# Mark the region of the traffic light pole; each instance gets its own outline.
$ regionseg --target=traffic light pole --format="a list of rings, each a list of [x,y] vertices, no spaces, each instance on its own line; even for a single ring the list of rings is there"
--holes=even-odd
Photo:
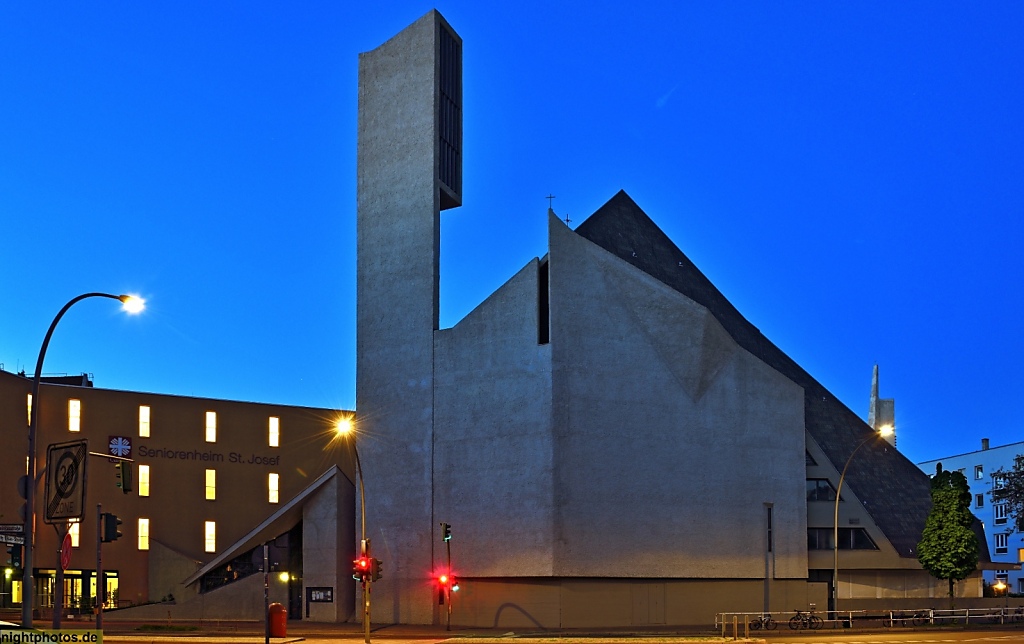
[[[96,630],[102,630],[103,592],[103,575],[101,550],[103,539],[103,530],[104,530],[101,504],[97,504],[96,525],[96,598],[95,602],[96,616]]]
[[[450,538],[445,540],[447,551],[447,569],[448,581],[446,590],[447,612],[447,619],[446,630],[451,630],[452,601],[451,600],[452,575],[451,568],[451,543]]]

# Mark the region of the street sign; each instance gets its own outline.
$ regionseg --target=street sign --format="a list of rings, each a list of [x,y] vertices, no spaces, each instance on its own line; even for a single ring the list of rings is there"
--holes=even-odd
[[[0,534],[24,534],[24,523],[19,523],[17,524],[0,524]]]
[[[20,545],[24,545],[24,536],[22,535],[0,534],[0,543],[13,544]]]
[[[70,533],[65,533],[62,544],[60,560],[62,570],[67,570],[70,564],[72,553],[72,538]]]
[[[47,451],[47,462],[45,504],[45,523],[62,523],[69,519],[83,519],[85,502],[86,480],[87,442],[83,440],[73,442],[49,445]]]

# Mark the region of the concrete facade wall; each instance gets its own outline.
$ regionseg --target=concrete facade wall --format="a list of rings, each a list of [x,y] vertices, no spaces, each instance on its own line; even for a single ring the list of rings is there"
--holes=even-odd
[[[357,172],[357,367],[356,400],[360,415],[360,449],[365,470],[368,527],[377,557],[387,562],[387,575],[374,586],[375,620],[386,622],[428,623],[436,619],[429,586],[422,578],[431,568],[431,538],[435,535],[431,503],[431,465],[433,445],[433,333],[438,323],[438,269],[440,185],[438,174],[438,47],[440,29],[449,29],[436,11],[431,11],[377,49],[360,55]]]
[[[352,538],[355,529],[351,488],[341,476],[335,476],[316,492],[303,507],[302,523],[303,527],[302,549],[303,571],[303,588],[328,587],[333,589],[333,602],[315,602],[305,605],[307,597],[303,598],[305,611],[303,616],[311,621],[324,622],[342,622],[350,620],[354,616],[355,584],[351,577],[351,564],[355,550]]]
[[[434,506],[436,519],[453,525],[453,570],[468,576],[535,576],[552,574],[554,504],[551,423],[550,345],[538,345],[538,260],[534,260],[453,328],[436,333]],[[444,566],[447,562],[442,541],[435,537],[435,565]]]
[[[556,472],[556,576],[595,576],[718,578],[765,578],[803,578],[807,576],[803,390],[736,345],[706,309],[573,233],[560,220],[550,217],[551,328]],[[773,504],[774,549],[766,556],[766,503]]]
[[[716,613],[748,611],[753,613],[762,611],[763,582],[752,580],[609,579],[522,579],[466,579],[453,602],[452,624],[462,626],[516,629],[565,628],[611,628],[677,625],[713,626]],[[808,584],[801,580],[777,580],[771,582],[769,610],[783,612],[797,607],[806,608],[813,604],[823,608],[828,597],[825,584]]]

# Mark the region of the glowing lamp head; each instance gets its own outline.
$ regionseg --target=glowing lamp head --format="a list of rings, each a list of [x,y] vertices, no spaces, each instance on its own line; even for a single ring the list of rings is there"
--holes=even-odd
[[[340,417],[335,424],[335,431],[338,436],[346,436],[351,435],[354,431],[354,423],[350,417]]]
[[[141,312],[145,307],[145,300],[141,297],[130,295],[121,295],[117,298],[122,302],[123,308],[126,312],[134,314]]]
[[[279,579],[281,582],[285,582],[289,581],[290,577],[289,573],[287,572],[281,572],[279,575]]]

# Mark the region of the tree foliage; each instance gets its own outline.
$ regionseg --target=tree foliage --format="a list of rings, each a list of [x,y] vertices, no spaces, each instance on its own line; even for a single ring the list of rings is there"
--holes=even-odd
[[[1017,455],[1014,460],[1014,466],[1009,470],[1002,468],[993,473],[993,488],[991,494],[993,503],[1007,504],[1007,516],[1013,519],[1007,526],[1007,530],[1022,529],[1022,521],[1024,521],[1024,455]]]
[[[965,476],[958,472],[942,471],[940,466],[931,482],[931,492],[932,508],[927,518],[921,540],[917,547],[919,563],[935,578],[948,581],[950,599],[954,594],[954,582],[966,578],[976,569],[979,558],[979,546],[972,525],[975,519],[970,510],[972,497]]]

